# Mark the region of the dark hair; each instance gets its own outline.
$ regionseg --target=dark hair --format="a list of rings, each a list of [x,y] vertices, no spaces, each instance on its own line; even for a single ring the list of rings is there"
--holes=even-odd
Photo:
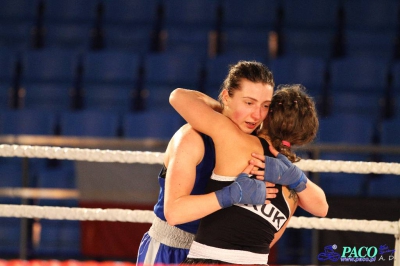
[[[256,83],[270,84],[273,88],[275,86],[272,73],[268,68],[268,67],[261,63],[256,61],[239,61],[237,64],[229,66],[229,72],[222,85],[220,94],[219,95],[219,100],[222,104],[221,97],[221,93],[225,88],[228,92],[229,96],[233,96],[235,90],[240,89],[240,83],[241,79],[246,79],[250,81]]]
[[[316,136],[319,126],[319,122],[314,101],[305,91],[305,87],[299,84],[289,85],[286,84],[277,86],[277,91],[274,93],[268,114],[259,133],[259,134],[268,136],[275,149],[287,157],[293,162],[299,161],[300,159],[291,149],[291,145],[303,145],[313,141]],[[289,142],[290,146],[285,145],[281,142],[284,141]]]

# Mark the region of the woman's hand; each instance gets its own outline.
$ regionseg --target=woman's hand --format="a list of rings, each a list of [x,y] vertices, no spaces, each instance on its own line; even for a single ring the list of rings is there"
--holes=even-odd
[[[249,173],[256,176],[256,178],[260,180],[264,180],[265,159],[265,156],[260,154],[254,153],[252,153],[252,155],[253,159],[249,161],[249,164],[253,166],[251,169],[249,167],[245,169],[249,169],[250,171]]]
[[[257,170],[260,168],[254,164],[250,163],[253,161],[259,165],[263,164],[263,162],[260,158],[260,160],[252,160],[250,161],[248,166],[243,170],[243,173],[250,174],[248,175],[253,174],[254,176],[253,172],[259,173],[254,177],[259,180],[264,180],[264,170]],[[271,202],[268,199],[276,198],[276,194],[278,193],[278,189],[275,188],[275,184],[268,182],[264,182],[266,187],[266,199],[265,204],[269,204]],[[264,156],[256,154],[257,155],[258,156],[254,158],[257,158],[261,156],[264,161]]]

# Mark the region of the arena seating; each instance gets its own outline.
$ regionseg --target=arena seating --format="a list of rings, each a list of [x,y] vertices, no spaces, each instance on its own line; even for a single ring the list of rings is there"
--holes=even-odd
[[[321,119],[320,129],[316,144],[398,145],[400,110],[400,5],[399,0],[251,0],[91,0],[0,0],[0,131],[2,135],[17,135],[21,134],[53,136],[120,138],[153,138],[168,140],[184,122],[172,109],[168,101],[169,93],[177,87],[200,90],[216,98],[230,65],[240,60],[255,60],[265,63],[273,72],[276,84],[287,83],[302,83],[316,100]],[[400,189],[391,175],[357,175],[337,173],[322,173],[319,183],[329,197],[367,197],[398,198]],[[32,257],[59,256],[80,256],[80,246],[75,244],[81,238],[79,222],[58,223],[54,221],[41,221],[43,229],[43,241],[31,250]],[[75,188],[75,174],[72,161],[53,164],[47,160],[30,159],[31,187],[52,187]],[[0,257],[17,257],[19,248],[20,219],[0,218]],[[0,188],[21,186],[22,158],[0,158]],[[391,155],[322,153],[320,159],[400,162],[399,158]],[[76,201],[44,202],[36,203],[46,205],[78,206]],[[21,200],[1,197],[1,203],[19,204]],[[283,244],[290,246],[292,235],[282,239]],[[296,235],[304,240],[303,246],[309,245],[310,237]],[[57,175],[61,178],[54,183],[52,175]],[[7,262],[0,261],[0,266],[8,266]],[[311,264],[307,259],[300,263]],[[270,51],[276,46],[276,54]]]

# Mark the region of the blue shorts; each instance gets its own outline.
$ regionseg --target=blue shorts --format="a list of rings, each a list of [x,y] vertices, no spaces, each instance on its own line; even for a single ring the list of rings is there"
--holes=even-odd
[[[171,247],[167,245],[161,243],[153,238],[152,239],[147,231],[143,237],[140,244],[138,253],[137,257],[137,261],[136,265],[151,265],[158,264],[156,265],[165,264],[179,264],[183,262],[186,258],[190,249],[188,249]]]

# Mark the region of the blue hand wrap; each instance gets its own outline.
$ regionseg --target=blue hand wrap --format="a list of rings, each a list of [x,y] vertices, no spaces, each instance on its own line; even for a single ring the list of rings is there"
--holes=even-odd
[[[247,174],[241,173],[232,184],[221,189],[215,192],[219,203],[222,208],[226,208],[238,203],[256,205],[260,205],[265,203],[266,195],[266,187],[264,182],[256,179],[249,178]]]
[[[307,178],[303,172],[300,169],[287,159],[287,157],[279,153],[277,158],[265,157],[265,165],[264,180],[273,183],[277,184],[286,185],[291,189],[295,190],[297,192],[301,192],[306,188]]]
[[[286,164],[280,160],[272,157],[265,156],[265,165],[264,176],[264,180],[275,184],[282,184],[280,179],[283,174],[288,168]]]
[[[300,178],[297,182],[292,184],[288,186],[290,190],[291,189],[295,191],[298,192],[299,192],[303,191],[306,187],[306,182],[307,184],[308,179],[302,171],[302,174]]]

